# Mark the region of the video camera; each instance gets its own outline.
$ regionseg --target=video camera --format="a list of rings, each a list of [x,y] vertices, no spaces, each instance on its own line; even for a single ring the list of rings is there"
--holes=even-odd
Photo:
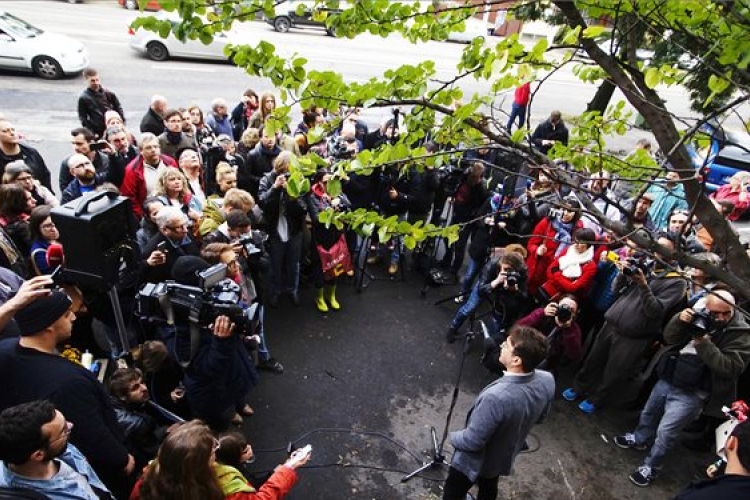
[[[236,326],[235,332],[245,335],[252,335],[252,325],[257,306],[245,307],[241,305],[241,291],[239,285],[226,278],[226,265],[218,264],[199,273],[199,286],[191,286],[169,281],[156,284],[148,283],[141,288],[137,297],[137,312],[141,318],[169,325],[175,325],[175,313],[187,316],[190,322],[202,326],[211,325],[218,316],[227,316]]]

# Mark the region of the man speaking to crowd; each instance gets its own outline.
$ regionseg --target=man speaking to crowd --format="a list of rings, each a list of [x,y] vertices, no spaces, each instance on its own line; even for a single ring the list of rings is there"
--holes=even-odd
[[[463,500],[473,484],[478,483],[478,500],[496,500],[499,476],[509,476],[516,457],[523,447],[532,425],[540,421],[548,412],[554,396],[554,378],[550,373],[535,369],[547,356],[546,338],[535,329],[515,325],[501,346],[499,361],[505,368],[504,376],[490,384],[479,395],[468,413],[465,430],[450,433],[450,441],[455,449],[444,491],[443,500]]]

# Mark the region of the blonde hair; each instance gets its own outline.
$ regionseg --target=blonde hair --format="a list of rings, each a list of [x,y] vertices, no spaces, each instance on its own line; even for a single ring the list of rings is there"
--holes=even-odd
[[[221,162],[217,163],[215,174],[215,179],[217,183],[222,181],[225,175],[230,174],[234,174],[235,173],[234,169],[231,165],[226,162]]]
[[[258,128],[247,128],[243,133],[241,137],[240,142],[249,149],[254,148],[260,140],[260,136]]]
[[[230,188],[225,194],[223,200],[223,206],[225,209],[230,208],[241,210],[247,213],[255,207],[256,203],[252,195],[243,189],[235,188]]]
[[[189,182],[187,178],[181,170],[177,168],[166,168],[158,175],[156,187],[153,194],[156,196],[164,196],[169,198],[166,187],[168,181],[174,178],[180,178],[182,181],[182,189],[178,196],[178,199],[182,199],[186,196],[190,194],[189,186]]]
[[[287,151],[283,151],[273,160],[273,168],[276,173],[279,174],[286,172],[291,164],[291,160],[293,156],[291,152]]]

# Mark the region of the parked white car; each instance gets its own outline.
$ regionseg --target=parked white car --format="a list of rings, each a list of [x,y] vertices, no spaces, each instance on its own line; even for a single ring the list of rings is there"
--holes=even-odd
[[[163,61],[175,57],[207,60],[228,61],[228,57],[224,53],[224,48],[229,44],[256,44],[257,40],[234,30],[215,34],[212,43],[205,45],[199,40],[188,40],[184,42],[179,41],[171,31],[167,38],[162,38],[156,33],[143,29],[134,30],[129,28],[130,39],[129,46],[134,50],[145,55],[154,61]],[[174,25],[179,22],[178,18],[166,13],[161,12],[154,15],[154,17],[169,21]]]
[[[0,10],[0,67],[17,70],[34,72],[38,76],[45,79],[57,79],[69,74],[79,73],[88,66],[89,62],[88,50],[81,42],[67,36],[46,32],[5,11]]]
[[[488,35],[488,25],[485,21],[475,18],[469,18],[464,21],[465,27],[465,31],[461,32],[456,31],[449,33],[447,40],[450,41],[462,43],[471,43],[475,38],[480,37],[484,40]]]

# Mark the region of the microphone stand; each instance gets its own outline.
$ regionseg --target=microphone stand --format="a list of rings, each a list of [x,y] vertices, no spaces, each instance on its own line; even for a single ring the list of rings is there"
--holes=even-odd
[[[444,448],[448,435],[450,425],[459,393],[460,384],[466,360],[472,340],[477,336],[472,327],[465,335],[462,355],[454,388],[451,401],[440,442],[438,442],[436,429],[432,425],[430,430],[432,441],[432,453],[431,460],[425,463],[417,469],[402,477],[401,483],[405,483],[426,470],[431,468],[435,469],[444,466],[449,466],[444,453]],[[483,329],[485,329],[482,321],[479,321]]]

